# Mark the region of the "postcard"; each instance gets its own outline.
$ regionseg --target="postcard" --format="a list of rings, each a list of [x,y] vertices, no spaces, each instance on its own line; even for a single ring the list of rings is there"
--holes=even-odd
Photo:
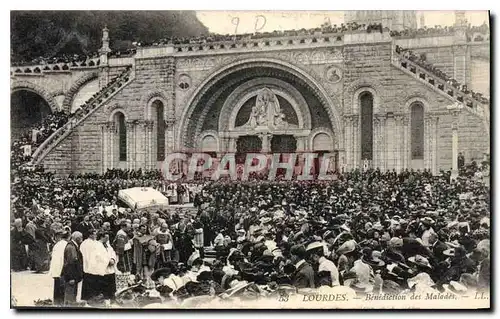
[[[142,309],[490,309],[490,20],[488,11],[358,11],[11,11],[11,243],[11,307]]]

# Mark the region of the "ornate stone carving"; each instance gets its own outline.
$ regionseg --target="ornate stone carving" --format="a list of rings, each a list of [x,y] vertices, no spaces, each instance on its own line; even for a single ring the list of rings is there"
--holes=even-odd
[[[138,121],[136,120],[130,120],[132,121],[127,121],[126,124],[127,129],[131,129],[137,125],[138,123]]]
[[[166,129],[170,128],[174,126],[176,122],[175,118],[167,118],[166,120],[165,118]]]
[[[241,127],[246,127],[253,128],[262,127],[285,128],[293,125],[285,121],[285,116],[279,104],[279,102],[275,94],[268,88],[263,88],[259,93],[256,100],[256,104],[252,108],[249,120]]]
[[[115,133],[117,132],[117,128],[115,122],[111,121],[105,123],[106,129],[109,133]]]
[[[178,78],[178,85],[182,90],[186,90],[190,88],[192,83],[191,78],[189,75],[185,74],[181,74]]]
[[[153,129],[154,125],[154,121],[150,120],[145,120],[143,123],[144,127],[146,130],[151,132]]]
[[[325,77],[329,83],[338,83],[342,78],[342,70],[339,68],[335,66],[329,66],[325,71]]]

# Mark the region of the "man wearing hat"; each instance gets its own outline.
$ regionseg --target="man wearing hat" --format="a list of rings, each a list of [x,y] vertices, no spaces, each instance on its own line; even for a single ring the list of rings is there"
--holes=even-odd
[[[55,236],[57,241],[52,250],[51,260],[50,264],[49,275],[54,279],[53,300],[53,304],[57,306],[63,305],[64,301],[64,282],[61,278],[61,274],[64,263],[64,252],[70,236],[71,234],[61,229],[56,232]]]
[[[325,258],[324,254],[325,248],[324,243],[319,242],[315,242],[308,245],[306,250],[312,263],[314,264],[318,264],[318,272],[326,271],[330,274],[331,280],[331,285],[332,287],[340,285],[339,280],[339,273],[337,268],[333,262]]]
[[[302,245],[296,245],[291,247],[290,254],[291,252],[291,260],[295,267],[295,271],[292,277],[293,285],[297,288],[315,288],[315,283],[314,272],[312,266],[305,260],[307,253],[305,247]]]
[[[120,272],[125,273],[129,273],[132,271],[133,261],[132,247],[130,243],[130,239],[127,233],[130,231],[131,225],[126,221],[122,221],[120,224],[120,229],[117,233],[115,237],[114,248],[117,255],[118,259],[117,267]]]
[[[447,258],[448,257],[443,254],[444,251],[448,249],[448,246],[443,242],[438,239],[438,235],[432,232],[429,236],[429,247],[431,250],[433,254],[433,256],[432,260],[435,265],[439,264]]]

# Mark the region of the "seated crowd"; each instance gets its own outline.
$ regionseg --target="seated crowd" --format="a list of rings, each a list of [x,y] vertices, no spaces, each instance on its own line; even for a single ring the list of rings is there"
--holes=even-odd
[[[464,93],[469,95],[470,94],[472,98],[477,100],[483,103],[489,103],[489,99],[483,96],[482,93],[475,92],[471,90],[465,85],[460,84],[457,80],[452,78],[436,67],[432,64],[428,62],[425,53],[418,55],[411,50],[403,48],[396,44],[395,51],[396,53],[411,61],[421,67],[445,81],[450,85]]]
[[[46,271],[50,262],[50,274],[54,279],[54,304],[74,304],[77,290],[67,290],[82,281],[82,299],[92,305],[113,302],[123,306],[142,306],[153,303],[186,302],[193,297],[205,296],[208,302],[217,296],[224,298],[253,298],[272,295],[285,291],[290,294],[315,289],[341,286],[356,294],[418,292],[443,292],[457,295],[488,288],[490,275],[490,221],[489,188],[473,177],[478,167],[474,162],[461,168],[461,176],[451,183],[447,171],[436,177],[427,171],[382,172],[378,170],[354,171],[339,174],[336,181],[269,181],[265,180],[200,182],[200,186],[193,192],[195,211],[187,209],[161,210],[150,212],[121,207],[116,200],[118,190],[134,186],[151,186],[161,190],[164,184],[155,172],[109,170],[102,179],[95,175],[60,177],[40,171],[19,172],[12,183],[12,217],[14,222],[11,230],[12,268],[17,271],[29,268],[35,271]],[[83,257],[70,264],[64,263],[64,255],[80,251]]]

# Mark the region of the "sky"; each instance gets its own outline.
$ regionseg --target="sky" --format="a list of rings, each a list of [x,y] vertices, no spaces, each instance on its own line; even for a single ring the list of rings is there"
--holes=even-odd
[[[343,22],[344,11],[197,11],[197,16],[202,23],[209,28],[210,32],[222,34],[230,34],[253,33],[256,28],[261,32],[268,32],[276,30],[285,30],[306,28],[314,28],[319,26],[328,19],[334,24],[339,24]],[[430,27],[437,25],[453,25],[455,21],[454,11],[418,11],[417,16],[417,23],[420,24],[420,15],[424,14],[425,26]],[[473,25],[480,25],[484,22],[488,22],[488,11],[466,11],[466,19]]]

